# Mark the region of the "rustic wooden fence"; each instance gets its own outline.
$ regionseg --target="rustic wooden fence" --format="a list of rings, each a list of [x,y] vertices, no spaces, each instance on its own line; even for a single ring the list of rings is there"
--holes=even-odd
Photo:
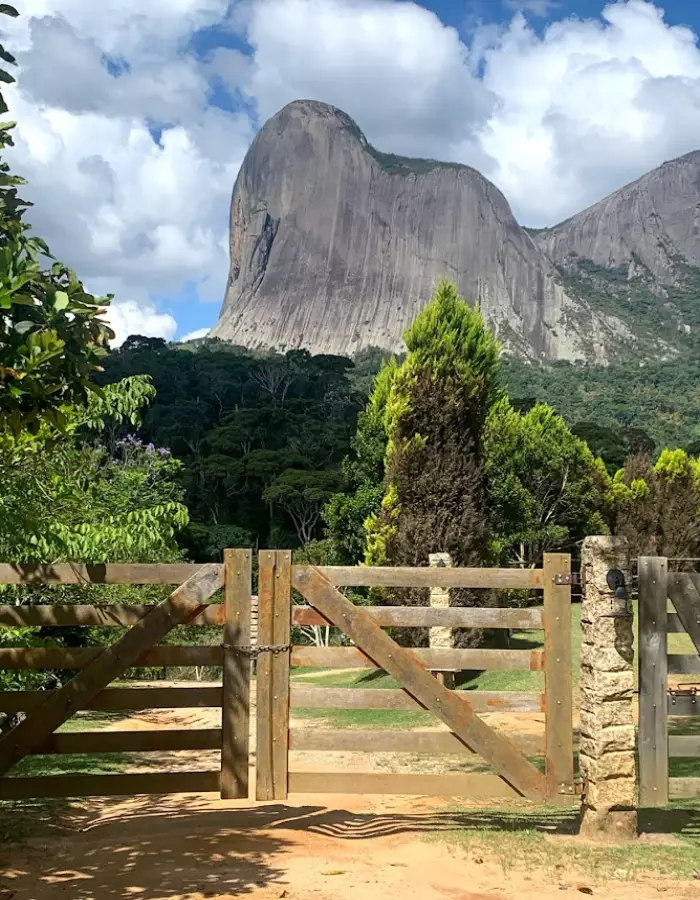
[[[25,713],[27,717],[0,740],[0,799],[216,791],[226,798],[248,797],[248,716],[249,658],[230,648],[250,642],[251,556],[249,551],[226,551],[224,565],[114,565],[92,566],[66,565],[44,566],[0,565],[0,584],[180,584],[163,602],[150,605],[0,605],[0,626],[63,626],[126,627],[130,630],[108,647],[51,648],[0,647],[0,668],[8,670],[77,669],[81,670],[57,691],[0,691],[0,710],[6,714]],[[187,771],[120,774],[40,776],[11,776],[6,775],[23,757],[39,754],[81,754],[221,749],[221,769],[210,771]],[[189,708],[222,707],[222,727],[179,730],[84,732],[55,732],[81,709],[126,710]],[[138,666],[224,666],[221,687],[193,686],[161,687],[108,687],[127,670]],[[171,629],[182,624],[223,627],[224,643],[216,646],[159,645]],[[224,603],[209,603],[210,598],[225,585]]]
[[[378,793],[492,797],[523,797],[551,803],[571,802],[575,792],[573,762],[570,557],[564,554],[548,554],[543,569],[381,568],[292,566],[290,551],[266,551],[260,554],[257,695],[257,799],[285,799],[288,792]],[[289,751],[345,751],[350,750],[426,753],[479,753],[497,774],[424,774],[342,773],[289,771]],[[368,607],[352,605],[337,587],[382,587],[532,589],[544,592],[544,609],[482,608]],[[397,645],[381,628],[385,627],[516,628],[544,630],[544,650],[470,649],[408,649]],[[290,708],[419,709],[432,711],[450,730],[417,732],[328,730],[290,727]],[[450,691],[429,670],[487,670],[520,669],[545,672],[545,693]],[[353,689],[309,686],[290,682],[290,666],[380,668],[395,678],[401,689]],[[518,745],[478,716],[487,711],[545,712],[545,740]],[[291,625],[334,625],[351,640],[354,646],[290,646]],[[544,774],[529,761],[526,754],[545,756]],[[305,599],[307,605],[292,605],[293,588]]]
[[[700,685],[678,684],[673,688],[669,687],[669,675],[700,674],[700,573],[670,572],[667,558],[643,557],[638,560],[639,640],[639,800],[641,807],[664,807],[672,799],[700,798],[700,777],[669,778],[669,757],[700,757],[700,735],[669,736],[669,717],[700,717]],[[697,652],[693,654],[668,654],[668,633],[684,633],[689,635]],[[675,609],[669,611],[669,599]]]

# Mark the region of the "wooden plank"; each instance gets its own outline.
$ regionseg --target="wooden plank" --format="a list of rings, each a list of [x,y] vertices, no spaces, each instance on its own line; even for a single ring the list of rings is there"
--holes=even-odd
[[[669,737],[669,757],[700,757],[700,735],[673,735]]]
[[[132,688],[109,688],[101,692],[88,703],[77,709],[100,710],[129,710],[195,708],[214,708],[222,706],[222,687],[176,687],[162,688],[145,686]],[[9,714],[31,711],[51,697],[56,691],[0,691],[0,711]]]
[[[249,798],[249,754],[251,657],[235,648],[250,646],[252,566],[251,551],[242,549],[225,549],[224,554],[226,623],[223,636],[224,649],[221,752],[221,799]]]
[[[174,627],[196,614],[206,600],[223,585],[223,566],[203,567],[157,606],[127,633],[101,652],[99,656],[87,663],[81,671],[34,710],[0,741],[0,774],[4,773],[34,748],[40,744],[78,709],[87,704],[111,682],[134,664],[143,654],[145,650],[164,637]]]
[[[544,652],[539,650],[448,649],[420,649],[407,650],[430,670],[522,670],[541,671],[544,665]],[[291,660],[292,666],[340,668],[377,668],[377,664],[357,647],[327,647],[295,646],[292,651]]]
[[[99,796],[156,795],[176,793],[192,793],[219,792],[219,771],[178,772],[157,772],[126,774],[40,776],[34,777],[6,777],[0,779],[0,800]]]
[[[556,585],[554,579],[557,573],[569,574],[571,570],[571,558],[569,554],[559,553],[544,554],[545,679],[546,715],[546,774],[550,802],[557,800],[570,802],[560,791],[569,788],[574,784],[573,724],[572,670],[572,630],[571,585]]]
[[[323,575],[333,586],[380,586],[403,587],[484,588],[518,589],[541,588],[543,584],[542,569],[455,568],[447,567],[443,568],[375,567],[340,567],[313,567]],[[295,565],[293,578],[299,572],[309,567]]]
[[[52,565],[28,564],[5,564],[0,564],[0,584],[181,584],[205,567],[201,564],[178,563],[174,564],[109,564],[87,565],[69,563]],[[206,564],[209,569],[212,564]]]
[[[428,627],[441,626],[454,628],[458,627],[524,629],[533,629],[538,630],[544,628],[543,610],[538,608],[520,609],[500,609],[456,607],[444,608],[418,607],[363,607],[370,617],[381,627]],[[294,606],[292,612],[292,622],[297,625],[329,625],[324,617],[310,606]]]
[[[272,654],[263,652],[257,659],[256,690],[256,800],[272,800],[274,795],[273,766],[273,755],[272,700],[273,694],[272,671]],[[259,553],[258,584],[258,645],[273,644],[274,609],[275,551],[263,551]]]
[[[668,654],[668,673],[676,675],[681,674],[700,674],[700,657],[694,654]]]
[[[103,627],[129,627],[135,624],[154,608],[155,604],[144,604],[100,606],[84,604],[67,605],[34,604],[23,606],[0,606],[0,626],[27,627],[71,627],[80,626]],[[199,626],[223,626],[225,621],[225,608],[223,603],[211,603],[206,605],[203,611],[187,624]]]
[[[452,775],[388,773],[291,772],[289,776],[289,793],[346,794],[370,794],[468,797],[472,799],[519,798],[519,793],[495,774],[456,774]]]
[[[428,709],[432,711],[473,750],[481,754],[487,762],[521,794],[529,798],[543,800],[546,796],[545,776],[535,768],[509,739],[497,732],[477,716],[466,698],[447,689],[421,664],[413,653],[397,645],[360,607],[356,607],[334,588],[320,572],[308,568],[294,572],[293,585],[311,604],[345,633],[387,672],[399,682],[406,691]]]
[[[48,737],[43,743],[32,750],[30,755],[130,752],[172,751],[187,750],[219,750],[221,746],[221,728],[200,729],[187,729],[163,729],[143,731],[95,731],[56,733]]]
[[[700,778],[696,777],[691,777],[683,778],[679,777],[669,778],[669,797],[674,800],[681,799],[700,799]]]
[[[291,708],[311,708],[380,709],[395,710],[399,709],[420,710],[425,708],[403,690],[393,689],[327,688],[293,683],[291,687]],[[504,692],[458,691],[457,696],[465,694],[474,712],[544,712],[544,694],[517,692]]]
[[[272,681],[273,687],[272,708],[273,800],[286,800],[288,795],[288,757],[290,702],[290,652],[283,652],[272,655]],[[278,646],[289,646],[291,638],[291,576],[292,556],[291,551],[277,551],[275,562],[273,637],[273,645]]]
[[[55,648],[0,648],[0,667],[10,670],[43,669],[81,669],[97,660],[108,648],[102,647]],[[162,666],[167,667],[202,666],[223,666],[223,648],[219,645],[186,646],[182,645],[162,645],[143,651],[128,667]]]
[[[642,807],[665,807],[669,797],[668,778],[667,707],[667,559],[658,557],[641,557],[638,562],[639,624],[639,802]]]
[[[408,730],[342,729],[297,727],[290,729],[289,750],[294,751],[346,752],[402,752],[416,754],[452,754],[474,756],[473,752],[453,733],[446,731]],[[524,752],[533,755],[543,754],[545,749],[544,735],[512,734],[512,738]]]
[[[700,716],[700,691],[697,695],[688,695],[682,696],[672,695],[668,695],[667,712],[669,716],[689,717]]]
[[[684,629],[692,640],[698,654],[700,656],[700,593],[693,582],[686,573],[670,573],[668,577],[668,585],[669,597],[675,606],[678,617]],[[699,667],[696,671],[700,671]]]

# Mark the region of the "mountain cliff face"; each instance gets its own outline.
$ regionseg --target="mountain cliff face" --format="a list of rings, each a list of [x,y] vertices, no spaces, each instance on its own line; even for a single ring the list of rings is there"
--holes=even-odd
[[[697,344],[700,333],[700,152],[694,152],[666,163],[559,225],[533,233],[535,242],[557,267],[563,283],[572,294],[584,297],[599,313],[613,312],[627,321],[636,350],[643,353],[663,350],[671,355]]]
[[[612,312],[594,310],[587,300],[568,295],[552,265],[530,235],[517,224],[503,195],[473,168],[427,160],[412,160],[381,153],[370,146],[353,120],[335,107],[312,101],[297,101],[284,108],[262,127],[247,154],[233,190],[230,237],[231,267],[223,309],[211,336],[254,348],[289,349],[303,347],[315,352],[350,355],[369,345],[400,351],[403,331],[432,296],[440,276],[453,280],[466,300],[477,302],[507,349],[537,359],[606,359],[606,347],[626,330]]]

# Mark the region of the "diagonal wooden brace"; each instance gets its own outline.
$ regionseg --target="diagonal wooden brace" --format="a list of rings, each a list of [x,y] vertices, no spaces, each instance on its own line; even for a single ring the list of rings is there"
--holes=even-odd
[[[356,606],[346,599],[317,568],[310,567],[293,568],[292,584],[314,608],[352,639],[356,645],[380,667],[397,680],[406,691],[428,710],[436,713],[467,746],[490,763],[502,778],[521,794],[529,799],[543,801],[547,798],[547,786],[545,776],[535,768],[511,741],[494,730],[476,715],[466,696],[462,697],[447,689],[419,662],[410,651],[397,645],[373,620],[362,607]]]
[[[203,567],[142,618],[121,638],[109,646],[60,689],[54,692],[0,741],[0,775],[5,773],[24,757],[41,744],[61,725],[77,711],[85,707],[112,681],[135,664],[141,655],[165,636],[171,629],[203,611],[204,603],[224,584],[224,566],[211,564]]]
[[[668,595],[676,610],[681,624],[692,640],[699,655],[700,653],[700,594],[697,589],[690,574],[686,573],[668,573]]]

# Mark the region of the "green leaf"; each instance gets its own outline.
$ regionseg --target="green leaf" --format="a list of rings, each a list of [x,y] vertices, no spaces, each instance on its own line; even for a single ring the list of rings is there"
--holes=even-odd
[[[56,311],[60,311],[64,309],[68,306],[70,301],[67,293],[63,291],[56,291],[54,298],[54,308]]]
[[[24,320],[19,322],[14,325],[14,330],[19,333],[23,334],[33,328],[36,324],[34,321]]]
[[[16,80],[11,74],[4,70],[0,68],[0,81],[9,84],[13,84]]]
[[[0,3],[0,14],[4,14],[13,18],[17,18],[19,16],[19,12],[12,5],[4,3]]]

